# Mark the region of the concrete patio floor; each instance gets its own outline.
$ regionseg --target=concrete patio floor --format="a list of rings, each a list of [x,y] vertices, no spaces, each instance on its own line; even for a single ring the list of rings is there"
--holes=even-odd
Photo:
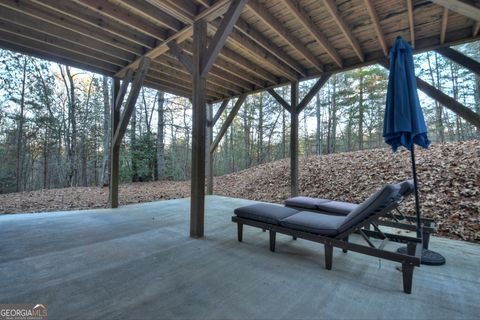
[[[152,319],[169,318],[240,319],[317,319],[347,318],[364,319],[435,319],[476,318],[480,313],[480,245],[433,237],[430,247],[442,253],[447,259],[447,264],[440,267],[423,266],[415,269],[412,295],[402,293],[402,274],[396,270],[397,264],[350,252],[345,254],[338,249],[334,250],[333,271],[324,270],[323,246],[303,240],[294,241],[286,236],[279,235],[277,239],[277,253],[268,251],[268,234],[258,229],[245,227],[243,243],[236,241],[236,226],[230,220],[233,208],[252,203],[252,201],[215,196],[207,197],[205,239],[197,240],[189,238],[189,198],[125,206],[115,210],[106,209],[0,216],[0,303],[42,303],[48,305],[49,319]],[[388,244],[393,251],[396,245]]]

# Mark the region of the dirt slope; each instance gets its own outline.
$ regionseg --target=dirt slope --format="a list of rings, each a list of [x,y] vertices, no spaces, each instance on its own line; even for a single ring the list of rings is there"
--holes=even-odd
[[[480,241],[480,140],[432,145],[428,150],[417,149],[417,168],[421,190],[422,215],[436,218],[439,233],[446,236],[472,241]],[[300,158],[300,194],[360,203],[384,183],[400,181],[411,177],[410,153],[403,151],[393,153],[388,149],[371,150],[322,156],[315,156]],[[215,194],[281,203],[289,196],[289,160],[281,160],[220,177],[215,178]],[[0,213],[36,212],[41,211],[66,210],[104,207],[107,203],[109,189],[92,187],[91,188],[70,188],[0,195]],[[189,196],[189,182],[152,182],[124,184],[120,189],[121,204],[125,204],[184,197]],[[413,211],[413,196],[405,205],[407,210]]]

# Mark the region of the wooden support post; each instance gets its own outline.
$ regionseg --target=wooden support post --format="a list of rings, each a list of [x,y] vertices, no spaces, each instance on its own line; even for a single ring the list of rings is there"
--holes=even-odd
[[[207,104],[207,131],[206,136],[207,134],[206,141],[206,165],[207,187],[207,194],[212,196],[213,192],[213,153],[210,152],[210,148],[212,144],[213,140],[213,126],[214,124],[212,120],[213,109],[212,104]]]
[[[480,76],[480,62],[477,61],[463,54],[458,51],[448,47],[444,47],[442,48],[436,49],[435,51],[439,53],[445,57],[462,66],[479,76]]]
[[[111,147],[110,152],[111,168],[109,190],[109,204],[111,208],[118,208],[119,165],[119,153],[120,149],[119,147],[115,147],[113,143],[114,139],[115,133],[118,127],[120,119],[120,109],[115,108],[120,89],[120,78],[114,77],[112,82],[111,107]]]
[[[302,100],[303,101],[299,102],[299,83],[296,81],[291,83],[291,103],[289,104],[278,94],[272,89],[266,90],[291,114],[291,128],[290,143],[291,171],[291,196],[293,197],[298,195],[299,191],[298,176],[299,176],[298,151],[298,118],[299,114],[308,104],[315,95],[323,86],[327,82],[331,75],[329,74],[323,74]]]
[[[207,25],[205,20],[194,21],[193,50],[193,94],[192,101],[193,107],[192,122],[192,157],[191,180],[191,197],[190,220],[190,236],[196,238],[204,237],[204,214],[205,192],[205,169],[206,125],[206,102],[205,98],[206,86],[206,76],[202,76],[202,64],[205,56],[207,37]]]
[[[296,81],[291,83],[291,123],[290,146],[290,154],[291,162],[290,166],[291,180],[291,196],[294,197],[298,195],[299,191],[298,176],[299,176],[298,147],[298,103],[299,85],[298,81]]]

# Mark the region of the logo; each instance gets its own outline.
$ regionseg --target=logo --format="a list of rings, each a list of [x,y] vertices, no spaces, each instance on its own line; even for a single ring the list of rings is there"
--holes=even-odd
[[[0,304],[0,320],[48,320],[48,315],[47,306],[43,304]]]

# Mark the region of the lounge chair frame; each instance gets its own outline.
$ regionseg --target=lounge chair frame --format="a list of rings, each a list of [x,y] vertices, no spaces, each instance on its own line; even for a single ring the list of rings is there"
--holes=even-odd
[[[275,247],[276,233],[279,233],[291,236],[295,239],[299,238],[315,242],[324,244],[325,256],[325,266],[327,270],[332,270],[333,247],[341,248],[345,253],[349,250],[367,255],[401,263],[402,267],[403,283],[403,289],[405,293],[411,293],[412,287],[414,266],[419,267],[421,258],[421,239],[410,237],[385,233],[378,230],[370,230],[363,228],[378,220],[379,217],[384,216],[398,206],[398,202],[394,202],[351,228],[335,236],[329,236],[288,228],[283,226],[235,216],[232,217],[232,221],[237,224],[238,241],[243,242],[243,225],[255,227],[265,230],[269,230],[270,251],[275,252]],[[407,244],[408,254],[403,254],[386,250],[383,250],[384,243],[378,248],[373,245],[369,240],[369,246],[348,242],[348,236],[354,232],[358,232],[367,237],[379,238],[385,241],[393,241]]]

